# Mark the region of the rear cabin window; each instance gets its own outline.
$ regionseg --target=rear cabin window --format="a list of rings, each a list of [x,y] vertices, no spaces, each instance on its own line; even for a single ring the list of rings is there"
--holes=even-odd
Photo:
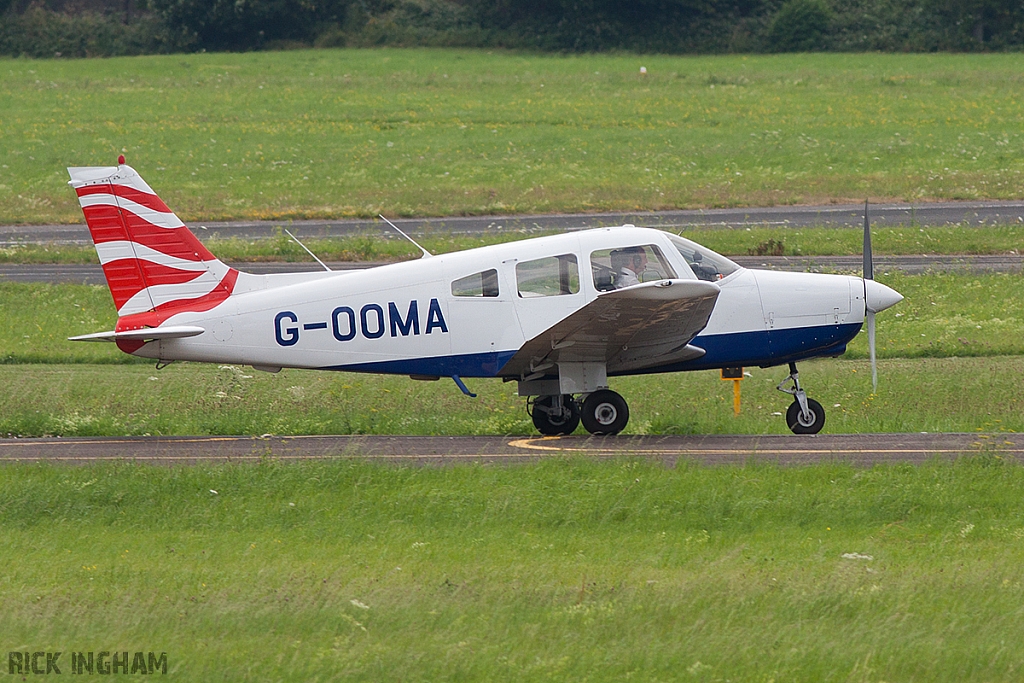
[[[499,292],[497,270],[491,269],[461,278],[452,282],[451,289],[453,296],[460,297],[499,297]]]
[[[675,278],[676,274],[664,257],[658,246],[648,244],[595,251],[590,254],[595,288],[600,291],[609,291],[641,283]]]
[[[542,297],[575,294],[580,290],[578,264],[576,256],[572,254],[568,254],[521,262],[516,265],[516,272],[518,295],[523,298]]]

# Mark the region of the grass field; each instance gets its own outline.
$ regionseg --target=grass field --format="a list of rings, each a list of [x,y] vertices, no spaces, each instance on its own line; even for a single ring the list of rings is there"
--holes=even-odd
[[[0,222],[68,222],[81,220],[74,195],[66,186],[65,166],[112,164],[121,150],[183,219],[311,217],[476,214],[808,203],[864,199],[1019,198],[1024,157],[1023,55],[806,55],[683,57],[611,55],[542,56],[450,50],[385,49],[141,57],[98,60],[0,60]]]
[[[175,364],[159,372],[145,365],[32,365],[0,365],[0,436],[202,435],[323,434],[499,435],[536,433],[514,385],[494,380],[466,380],[479,398],[464,397],[450,380],[419,382],[403,377],[286,370],[274,376],[237,366]],[[872,395],[868,361],[826,360],[801,363],[801,384],[827,409],[827,433],[890,432],[1024,432],[1024,404],[1019,379],[1024,371],[1024,355],[974,358],[933,358],[880,361],[878,394]],[[751,376],[743,381],[741,416],[732,415],[732,386],[712,371],[612,379],[611,386],[629,401],[631,417],[626,434],[788,433],[782,416],[792,399],[774,388],[786,376],[785,368],[748,368]]]
[[[73,467],[0,466],[0,648],[21,650],[93,650],[168,652],[170,675],[179,680],[623,681],[1013,681],[1023,667],[1024,468],[994,454],[922,466],[698,467],[561,459],[514,467],[403,468],[349,461],[178,468],[121,465]],[[756,57],[537,56],[445,50],[343,50],[69,61],[0,60],[0,223],[82,221],[64,166],[110,164],[121,150],[185,220],[575,211],[824,202],[861,199],[1018,198],[1024,169],[1023,55],[807,55]],[[0,436],[143,434],[531,434],[534,430],[512,385],[471,379],[479,399],[468,399],[448,381],[426,383],[395,377],[290,371],[269,375],[231,366],[176,364],[159,371],[104,344],[69,344],[65,336],[112,328],[115,313],[106,287],[1,284],[0,294]],[[845,360],[802,363],[801,380],[828,411],[827,432],[978,431],[997,442],[999,431],[1024,431],[1024,316],[1019,276],[890,275],[878,276],[908,298],[879,317],[880,387],[873,395],[862,334]],[[631,405],[630,433],[783,433],[788,397],[774,390],[784,369],[754,370],[743,383],[743,414],[733,417],[731,385],[710,372],[613,380]],[[912,225],[876,231],[876,253],[1006,253],[1020,249],[1021,227],[929,229]],[[688,232],[712,248],[740,255],[770,239],[785,241],[787,255],[860,253],[859,230]],[[325,258],[376,260],[411,256],[400,242],[362,238],[310,245]],[[284,238],[210,244],[225,259],[306,259]],[[3,262],[95,262],[94,251],[43,246],[3,250]],[[438,252],[475,245],[440,235],[427,245]]]
[[[4,466],[0,483],[2,641],[6,649],[63,650],[66,665],[72,650],[167,651],[169,679],[186,680],[623,681],[1013,681],[1024,664],[1021,564],[1024,560],[1024,468],[988,455],[953,463],[856,469],[837,463],[798,468],[659,466],[629,461],[554,460],[530,466],[418,468],[387,467],[347,461],[188,468]]]

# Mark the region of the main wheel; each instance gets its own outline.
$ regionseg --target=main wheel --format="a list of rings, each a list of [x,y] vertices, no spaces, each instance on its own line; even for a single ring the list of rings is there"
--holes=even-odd
[[[580,423],[580,414],[576,401],[569,395],[550,395],[539,397],[533,402],[532,413],[533,422],[538,431],[545,435],[566,435],[572,433]]]
[[[787,410],[786,419],[787,424],[793,433],[798,434],[817,434],[823,428],[825,421],[825,412],[820,403],[808,397],[807,402],[808,408],[812,415],[812,419],[808,420],[802,413],[799,403],[795,400]]]
[[[609,390],[599,390],[589,395],[583,403],[581,411],[581,418],[584,428],[592,434],[605,435],[612,435],[617,434],[625,428],[629,418],[629,411],[625,400],[616,392]]]

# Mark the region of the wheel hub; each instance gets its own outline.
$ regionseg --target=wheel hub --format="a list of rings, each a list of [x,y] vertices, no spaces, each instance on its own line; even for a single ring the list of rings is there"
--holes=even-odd
[[[606,426],[614,423],[618,416],[618,412],[615,406],[609,403],[600,403],[594,411],[597,422],[603,426]]]

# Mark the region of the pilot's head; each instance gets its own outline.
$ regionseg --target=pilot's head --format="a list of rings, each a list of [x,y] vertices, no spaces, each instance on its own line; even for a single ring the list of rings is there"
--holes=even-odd
[[[612,251],[610,255],[610,261],[611,265],[614,270],[620,270],[623,268],[628,268],[638,274],[645,270],[648,260],[646,252],[643,248],[639,247],[629,247]]]

